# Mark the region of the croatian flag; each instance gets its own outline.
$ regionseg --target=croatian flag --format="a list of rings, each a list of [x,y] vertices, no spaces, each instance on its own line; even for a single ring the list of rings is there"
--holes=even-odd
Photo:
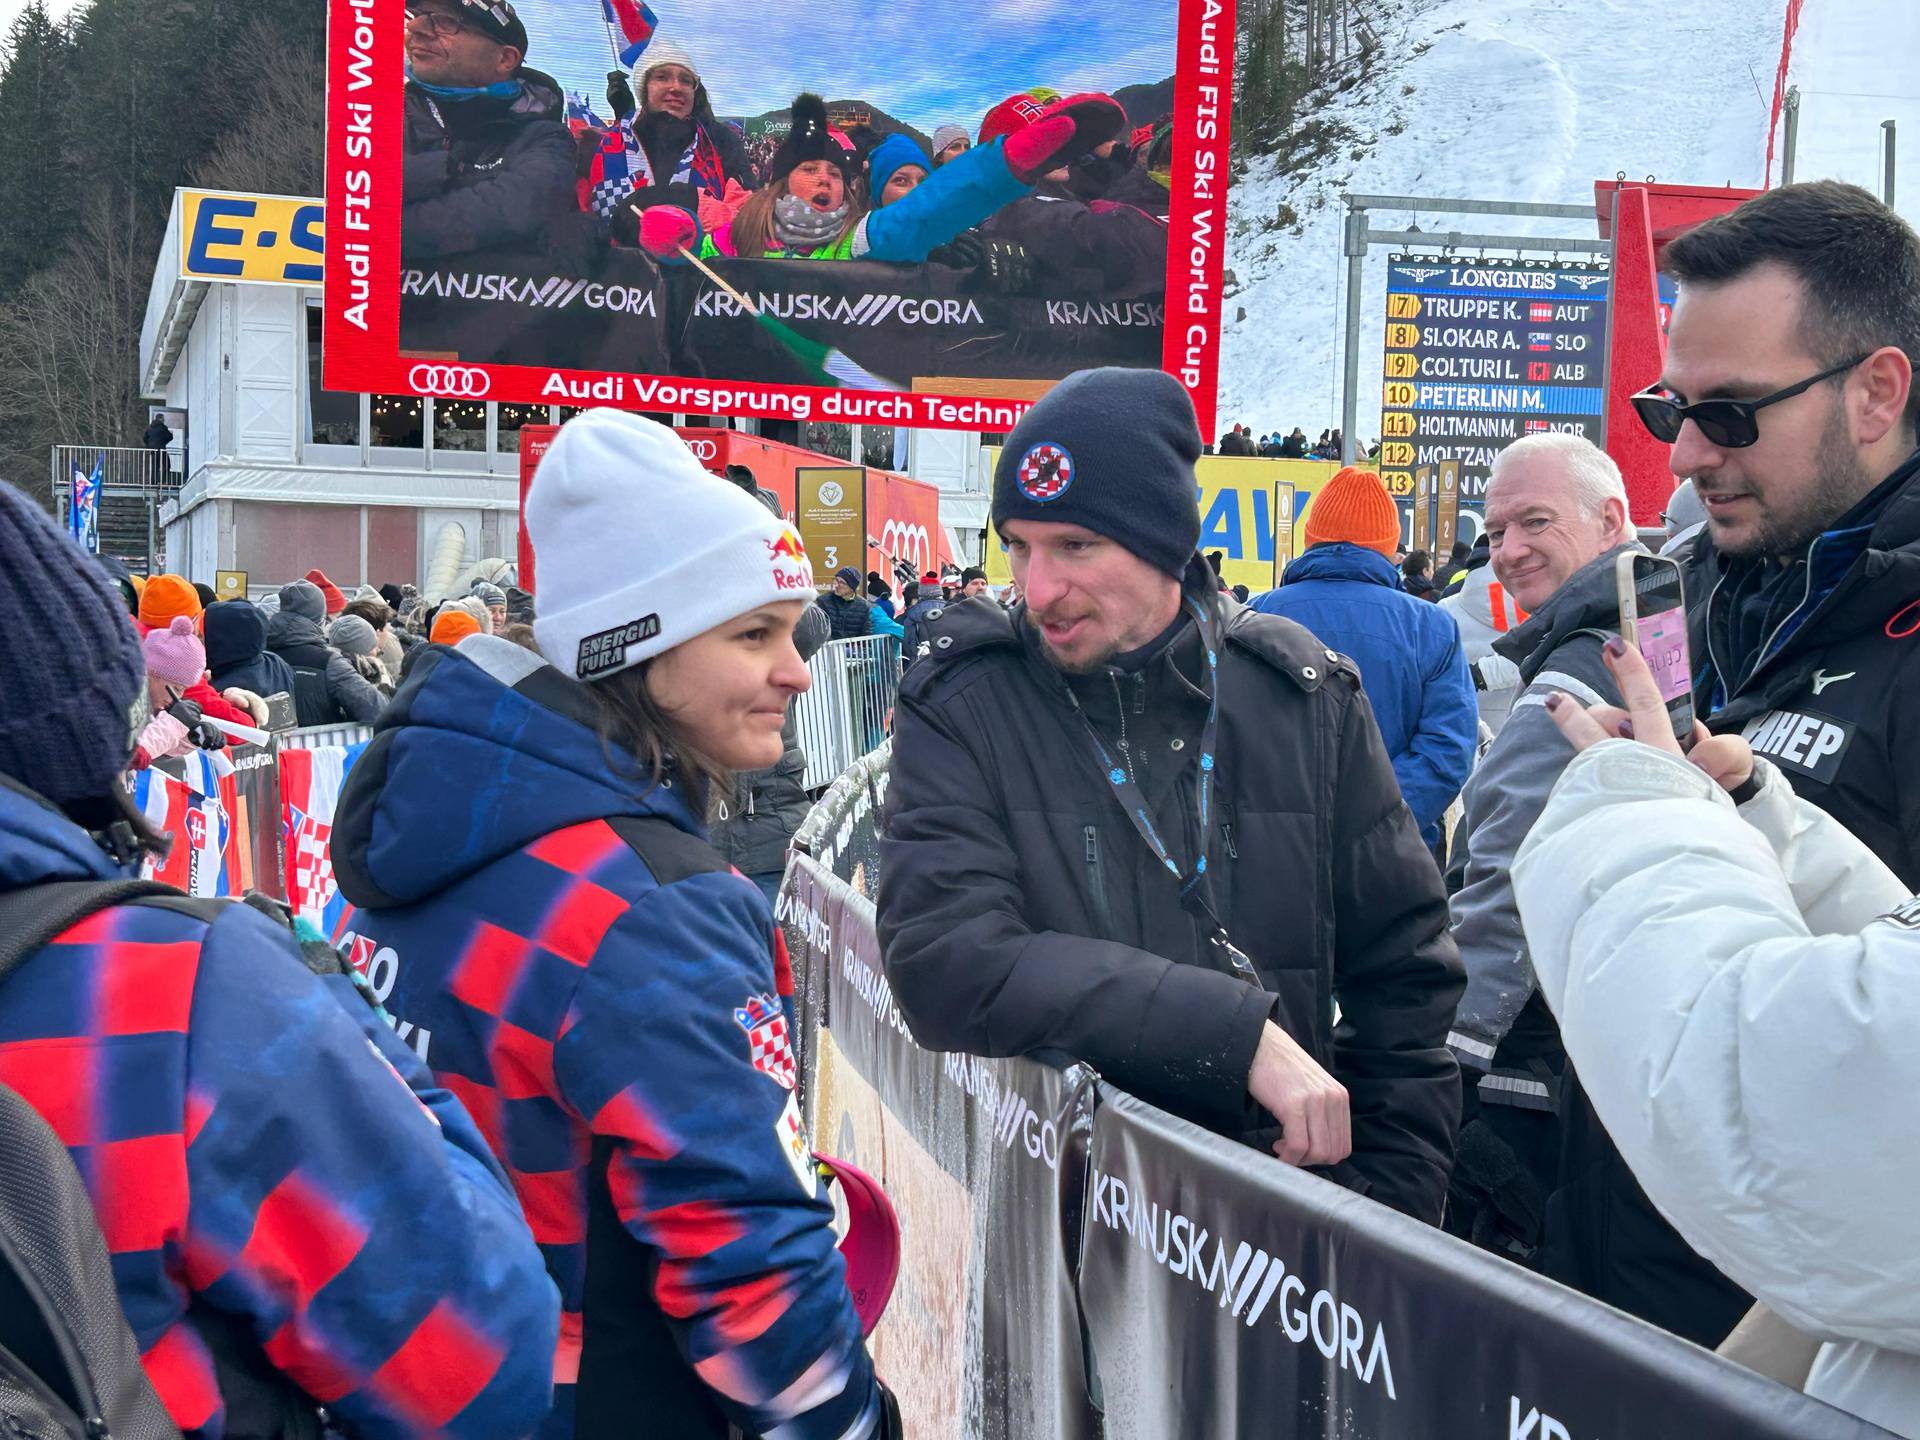
[[[631,69],[649,44],[657,24],[657,16],[642,0],[602,0],[603,15],[611,36],[616,36],[616,48],[620,64]]]
[[[97,554],[99,550],[98,525],[98,512],[104,455],[96,458],[96,463],[90,475],[77,466],[72,471],[72,496],[70,512],[70,527],[75,540],[87,551]]]
[[[281,750],[278,757],[281,794],[285,892],[289,906],[331,940],[342,934],[352,909],[339,893],[330,859],[331,832],[339,795],[346,775],[367,747],[364,741],[353,745]]]

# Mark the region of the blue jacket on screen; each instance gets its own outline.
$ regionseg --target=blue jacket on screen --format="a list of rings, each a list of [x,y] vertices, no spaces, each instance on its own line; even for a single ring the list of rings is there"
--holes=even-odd
[[[1437,606],[1404,593],[1398,568],[1378,552],[1342,541],[1314,546],[1287,567],[1280,587],[1252,600],[1253,610],[1284,616],[1308,628],[1325,644],[1355,660],[1405,800],[1430,847],[1440,838],[1440,818],[1465,784],[1475,757],[1478,723],[1474,691],[1457,624]]]

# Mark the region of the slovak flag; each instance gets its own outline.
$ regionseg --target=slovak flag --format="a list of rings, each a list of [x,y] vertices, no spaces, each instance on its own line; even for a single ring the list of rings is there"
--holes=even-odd
[[[622,66],[631,69],[651,42],[657,23],[657,17],[643,0],[602,0],[603,16],[611,34],[618,36],[616,44],[619,61]]]
[[[148,862],[146,877],[173,885],[191,895],[210,899],[239,895],[232,813],[235,800],[231,761],[198,750],[184,759],[185,780],[151,767],[133,775],[132,793],[135,803],[154,827],[174,838],[165,862]]]
[[[89,552],[97,554],[99,550],[98,514],[104,459],[103,455],[97,459],[91,475],[75,465],[72,474],[72,490],[70,516],[70,527],[76,541]]]
[[[1553,317],[1553,307],[1551,303],[1541,302],[1532,302],[1529,311],[1530,320],[1536,323],[1552,321]]]
[[[1552,332],[1534,331],[1529,333],[1529,350],[1535,352],[1547,352],[1552,350]]]
[[[349,746],[328,746],[309,749],[282,749],[278,756],[287,905],[332,940],[340,936],[351,914],[351,908],[337,890],[330,855],[331,832],[340,791],[347,774],[366,748],[365,741]]]

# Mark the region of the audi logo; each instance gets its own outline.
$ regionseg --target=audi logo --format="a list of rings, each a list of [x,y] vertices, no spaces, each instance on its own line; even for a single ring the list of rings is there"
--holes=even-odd
[[[490,390],[490,377],[485,370],[469,367],[421,364],[411,370],[408,381],[410,388],[423,395],[448,398],[482,398]]]
[[[882,548],[886,553],[899,555],[920,569],[930,564],[934,554],[931,538],[925,526],[888,520],[882,531]]]
[[[693,455],[701,461],[710,461],[718,458],[719,448],[715,440],[695,438],[684,441]]]

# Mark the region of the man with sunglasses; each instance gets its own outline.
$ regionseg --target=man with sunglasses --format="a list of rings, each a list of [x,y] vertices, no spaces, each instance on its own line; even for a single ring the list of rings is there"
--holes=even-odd
[[[1920,236],[1865,189],[1817,181],[1772,191],[1672,241],[1663,264],[1679,285],[1663,375],[1635,404],[1650,432],[1672,443],[1671,469],[1693,482],[1706,511],[1705,531],[1685,553],[1697,711],[1714,732],[1739,732],[1786,773],[1797,792],[1843,822],[1910,886],[1920,888],[1920,792],[1905,724],[1920,706],[1920,459],[1915,454],[1920,395],[1912,384],[1913,357],[1920,354]]]
[[[1909,730],[1920,702],[1920,488],[1911,357],[1920,353],[1920,237],[1876,198],[1856,187],[1826,180],[1774,190],[1673,240],[1662,266],[1679,283],[1662,376],[1633,402],[1648,431],[1670,444],[1673,474],[1691,480],[1707,515],[1702,533],[1673,553],[1686,569],[1696,711],[1714,733],[1742,733],[1786,775],[1796,792],[1850,828],[1909,887],[1920,888],[1920,797]],[[1565,1098],[1561,1184],[1550,1209],[1548,1273],[1704,1343],[1715,1343],[1745,1310],[1748,1297],[1682,1240],[1653,1208],[1575,1083]],[[1631,1286],[1642,1303],[1619,1298]]]
[[[528,32],[508,0],[414,0],[409,6],[405,43],[407,70],[402,257],[410,262],[477,250],[543,245],[555,226],[578,210],[574,184],[574,144],[565,125],[563,96],[558,82],[525,66]]]

